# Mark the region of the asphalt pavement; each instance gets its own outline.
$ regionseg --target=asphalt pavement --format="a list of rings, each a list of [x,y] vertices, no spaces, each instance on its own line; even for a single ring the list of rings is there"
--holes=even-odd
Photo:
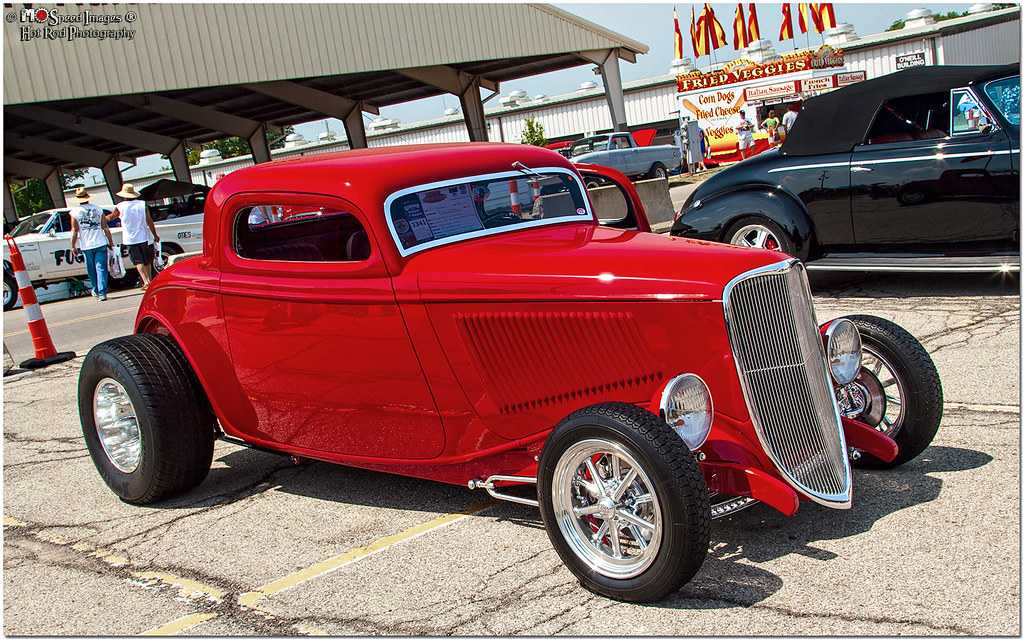
[[[853,508],[840,512],[805,502],[791,518],[759,505],[712,523],[710,553],[698,575],[675,595],[647,606],[615,602],[584,591],[554,553],[535,508],[491,500],[481,491],[313,462],[294,465],[289,458],[218,442],[210,475],[196,490],[148,508],[118,501],[99,479],[82,441],[75,394],[82,357],[44,369],[5,377],[3,388],[4,634],[83,635],[171,634],[204,635],[352,634],[477,635],[1020,635],[1020,300],[1018,279],[1012,276],[811,274],[819,321],[859,312],[892,319],[917,336],[935,359],[945,391],[944,421],[932,446],[915,460],[894,471],[854,471]],[[85,352],[98,341],[130,332],[140,294],[127,290],[102,304],[86,297],[42,306],[58,349]],[[4,340],[24,359],[21,310],[4,313]]]

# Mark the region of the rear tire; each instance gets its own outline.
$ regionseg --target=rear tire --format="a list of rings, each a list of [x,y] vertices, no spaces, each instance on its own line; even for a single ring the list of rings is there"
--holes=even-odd
[[[778,251],[792,255],[794,249],[791,241],[778,224],[766,218],[758,217],[744,217],[732,225],[726,235],[726,240],[729,244],[759,248]]]
[[[706,557],[709,541],[710,511],[707,490],[697,461],[678,435],[654,414],[636,406],[616,401],[583,408],[566,417],[552,432],[543,447],[538,470],[538,499],[544,524],[553,545],[562,560],[588,590],[615,599],[634,602],[657,600],[677,590],[696,574]]]
[[[109,488],[125,502],[136,504],[154,503],[184,492],[200,484],[208,473],[212,462],[215,418],[205,393],[180,348],[170,337],[158,334],[140,334],[113,339],[95,346],[84,360],[79,380],[79,408],[84,437],[94,464]]]
[[[893,322],[873,316],[857,315],[846,317],[855,324],[860,333],[864,355],[864,368],[854,382],[867,390],[867,395],[872,396],[870,413],[865,422],[894,439],[899,449],[896,458],[889,463],[866,453],[852,463],[857,467],[876,469],[890,469],[901,465],[915,458],[928,447],[937,433],[943,412],[943,393],[938,372],[925,348],[907,331]]]
[[[161,250],[161,260],[154,260],[152,267],[152,277],[154,277],[167,266],[170,256],[177,255],[183,253],[183,250],[175,245],[162,245]]]
[[[648,178],[653,179],[667,179],[668,174],[666,167],[662,163],[656,162],[651,168],[647,176]]]

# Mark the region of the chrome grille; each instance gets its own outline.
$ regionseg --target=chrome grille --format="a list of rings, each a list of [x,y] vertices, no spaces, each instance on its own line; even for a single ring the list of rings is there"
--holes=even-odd
[[[836,403],[826,367],[825,358],[804,268],[800,262],[790,261],[747,272],[729,283],[724,293],[724,308],[733,354],[753,425],[765,450],[785,479],[798,490],[816,502],[832,507],[848,508],[851,496],[851,474]]]

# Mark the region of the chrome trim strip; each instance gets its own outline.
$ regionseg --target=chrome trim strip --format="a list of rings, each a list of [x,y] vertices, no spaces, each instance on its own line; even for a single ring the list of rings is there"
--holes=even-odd
[[[841,463],[840,470],[843,476],[839,478],[844,487],[834,494],[826,494],[804,485],[792,475],[793,471],[771,444],[773,439],[767,425],[760,421],[758,407],[752,403],[758,389],[753,388],[747,372],[742,369],[739,354],[745,352],[740,331],[733,314],[732,294],[735,287],[746,280],[767,274],[782,273],[796,268],[803,271],[801,288],[809,305],[810,319],[815,330],[817,323],[805,270],[798,260],[791,259],[751,270],[732,279],[725,287],[723,297],[724,317],[733,354],[733,360],[753,427],[766,453],[784,480],[799,492],[815,502],[831,508],[846,509],[851,508],[851,494],[852,490],[851,471],[839,410],[831,385],[823,343],[816,332],[813,340],[823,375],[823,383],[827,385],[829,402],[831,407],[841,460],[830,460]],[[799,435],[812,434],[805,425],[795,425],[792,429]],[[799,332],[793,327],[794,334],[799,337]],[[813,399],[812,390],[808,399]],[[822,454],[826,455],[827,451],[822,449]]]
[[[480,180],[491,180],[511,177],[517,179],[522,179],[522,172],[515,170],[495,173],[472,175],[409,187],[393,193],[384,202],[384,217],[396,249],[403,258],[423,250],[476,238],[557,224],[586,222],[596,220],[596,215],[592,209],[583,184],[572,170],[561,167],[538,167],[530,170],[543,174],[561,173],[569,176],[573,179],[583,195],[583,199],[588,215],[584,216],[580,215],[540,220],[533,220],[521,225],[495,227],[434,240],[405,249],[402,245],[390,214],[391,205],[397,198],[416,192]]]
[[[797,170],[857,165],[881,164],[928,160],[937,160],[968,157],[984,157],[998,155],[1014,154],[1013,150],[1000,150],[996,151],[987,151],[964,153],[938,154],[900,158],[894,158],[871,160],[857,160],[853,159],[849,161],[791,166],[769,169],[768,173],[784,172]]]
[[[862,266],[852,265],[818,265],[811,262],[804,267],[809,271],[854,272],[883,272],[906,273],[981,273],[1020,272],[1020,263],[1009,263],[998,266],[949,267],[935,266],[931,267],[925,266],[910,266],[884,265],[876,266],[866,265]]]

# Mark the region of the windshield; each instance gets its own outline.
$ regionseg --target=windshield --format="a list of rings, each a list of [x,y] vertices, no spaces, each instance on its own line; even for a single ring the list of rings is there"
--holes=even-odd
[[[38,213],[20,222],[12,231],[10,235],[14,237],[22,236],[31,233],[37,233],[41,232],[44,226],[51,216],[50,212]]]
[[[1018,129],[1020,122],[1020,107],[1019,103],[1020,93],[1020,80],[1019,75],[986,83],[984,88],[985,92],[992,102],[1010,124]]]
[[[608,140],[608,136],[595,136],[597,137],[584,138],[573,143],[570,150],[570,157],[575,157],[587,153],[607,150]]]
[[[527,174],[520,172],[484,175],[405,189],[389,197],[385,204],[391,228],[403,256],[425,248],[469,238],[519,230],[526,226],[539,226],[568,220],[593,221],[593,216],[577,176],[566,169],[548,168],[532,170]]]

